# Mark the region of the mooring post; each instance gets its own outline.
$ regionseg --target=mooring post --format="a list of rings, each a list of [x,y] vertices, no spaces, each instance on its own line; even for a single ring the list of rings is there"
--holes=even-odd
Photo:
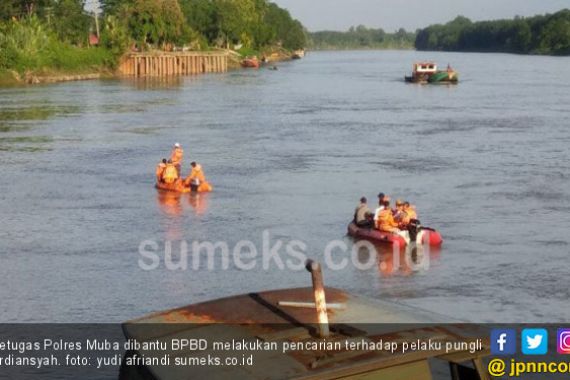
[[[328,337],[330,334],[328,322],[327,308],[322,274],[320,264],[310,259],[306,261],[306,269],[311,273],[317,316],[317,318],[320,338]]]

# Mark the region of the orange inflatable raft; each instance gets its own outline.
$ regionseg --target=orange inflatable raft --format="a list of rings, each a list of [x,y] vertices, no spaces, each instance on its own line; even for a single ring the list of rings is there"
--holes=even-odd
[[[156,189],[181,193],[188,193],[192,192],[191,186],[186,186],[183,181],[176,181],[175,183],[169,184],[161,182],[155,184]],[[202,182],[197,188],[196,192],[200,193],[211,192],[214,188],[207,182]]]

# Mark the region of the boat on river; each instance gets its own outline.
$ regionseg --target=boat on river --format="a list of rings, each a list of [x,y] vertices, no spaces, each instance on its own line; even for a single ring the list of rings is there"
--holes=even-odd
[[[405,81],[410,83],[429,84],[457,84],[459,80],[459,75],[449,64],[446,70],[438,70],[437,64],[433,62],[417,62],[413,64],[412,76],[405,76]]]
[[[162,182],[157,182],[155,185],[156,188],[160,190],[181,193],[185,193],[196,192],[200,193],[209,192],[213,191],[213,187],[207,182],[202,182],[197,188],[193,190],[190,186],[185,185],[183,181],[176,181],[175,183],[169,184]]]
[[[373,228],[359,227],[352,221],[348,226],[348,234],[352,237],[369,240],[375,242],[392,245],[398,244],[401,247],[405,247],[408,243],[402,236],[394,233],[386,232]],[[416,236],[415,243],[422,244],[426,244],[432,246],[442,246],[443,240],[440,233],[433,229],[425,227],[420,227],[420,230],[413,234]]]
[[[297,49],[299,50],[295,50],[292,55],[292,59],[300,59],[305,57],[305,50],[303,49]]]
[[[185,380],[192,379],[257,379],[262,380],[303,379],[432,379],[436,372],[439,379],[489,379],[483,360],[489,353],[488,332],[474,332],[463,324],[439,325],[445,317],[427,311],[385,301],[367,298],[335,288],[323,287],[320,267],[311,271],[313,287],[295,288],[249,293],[186,306],[156,313],[123,323],[122,328],[126,338],[142,344],[146,342],[171,347],[172,341],[203,342],[199,349],[197,344],[179,350],[167,349],[168,355],[182,363],[190,362],[193,358],[238,357],[240,361],[251,356],[253,365],[162,365],[149,362],[134,366],[123,364],[130,358],[139,358],[150,352],[134,349],[125,353],[119,379]],[[384,342],[420,342],[440,342],[442,348],[417,349],[408,351],[383,349]],[[447,343],[477,343],[477,350],[456,344],[446,352]],[[346,344],[359,343],[359,348],[349,349]],[[296,349],[282,350],[295,344]],[[163,358],[164,352],[155,353]],[[220,351],[219,346],[227,347]]]
[[[253,57],[249,58],[249,57],[242,60],[241,65],[242,67],[247,68],[258,68],[260,67],[260,63],[257,57]]]

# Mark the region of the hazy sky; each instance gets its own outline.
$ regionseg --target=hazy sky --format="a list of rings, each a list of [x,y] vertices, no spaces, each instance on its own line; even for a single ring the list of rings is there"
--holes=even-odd
[[[526,16],[545,13],[551,13],[564,8],[570,8],[570,0],[272,0],[279,5],[286,8],[310,30],[345,30],[352,26],[361,24],[371,27],[380,27],[388,31],[392,31],[402,27],[412,30],[435,23],[444,23],[461,14],[473,20],[505,18],[511,18],[517,15]]]

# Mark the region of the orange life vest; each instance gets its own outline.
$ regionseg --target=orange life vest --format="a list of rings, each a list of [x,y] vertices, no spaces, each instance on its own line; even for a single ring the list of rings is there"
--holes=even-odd
[[[415,210],[412,206],[409,206],[405,211],[407,215],[408,219],[408,220],[413,219],[417,219],[417,213]]]
[[[174,164],[167,164],[163,174],[163,178],[164,182],[170,184],[170,183],[174,183],[178,178],[178,173]]]
[[[192,168],[191,172],[187,180],[188,183],[197,182],[198,185],[206,181],[201,165],[196,165],[196,166]]]
[[[394,219],[392,212],[390,209],[385,209],[380,212],[378,223],[378,226],[377,226],[379,230],[387,232],[393,232],[398,230],[398,224]]]

